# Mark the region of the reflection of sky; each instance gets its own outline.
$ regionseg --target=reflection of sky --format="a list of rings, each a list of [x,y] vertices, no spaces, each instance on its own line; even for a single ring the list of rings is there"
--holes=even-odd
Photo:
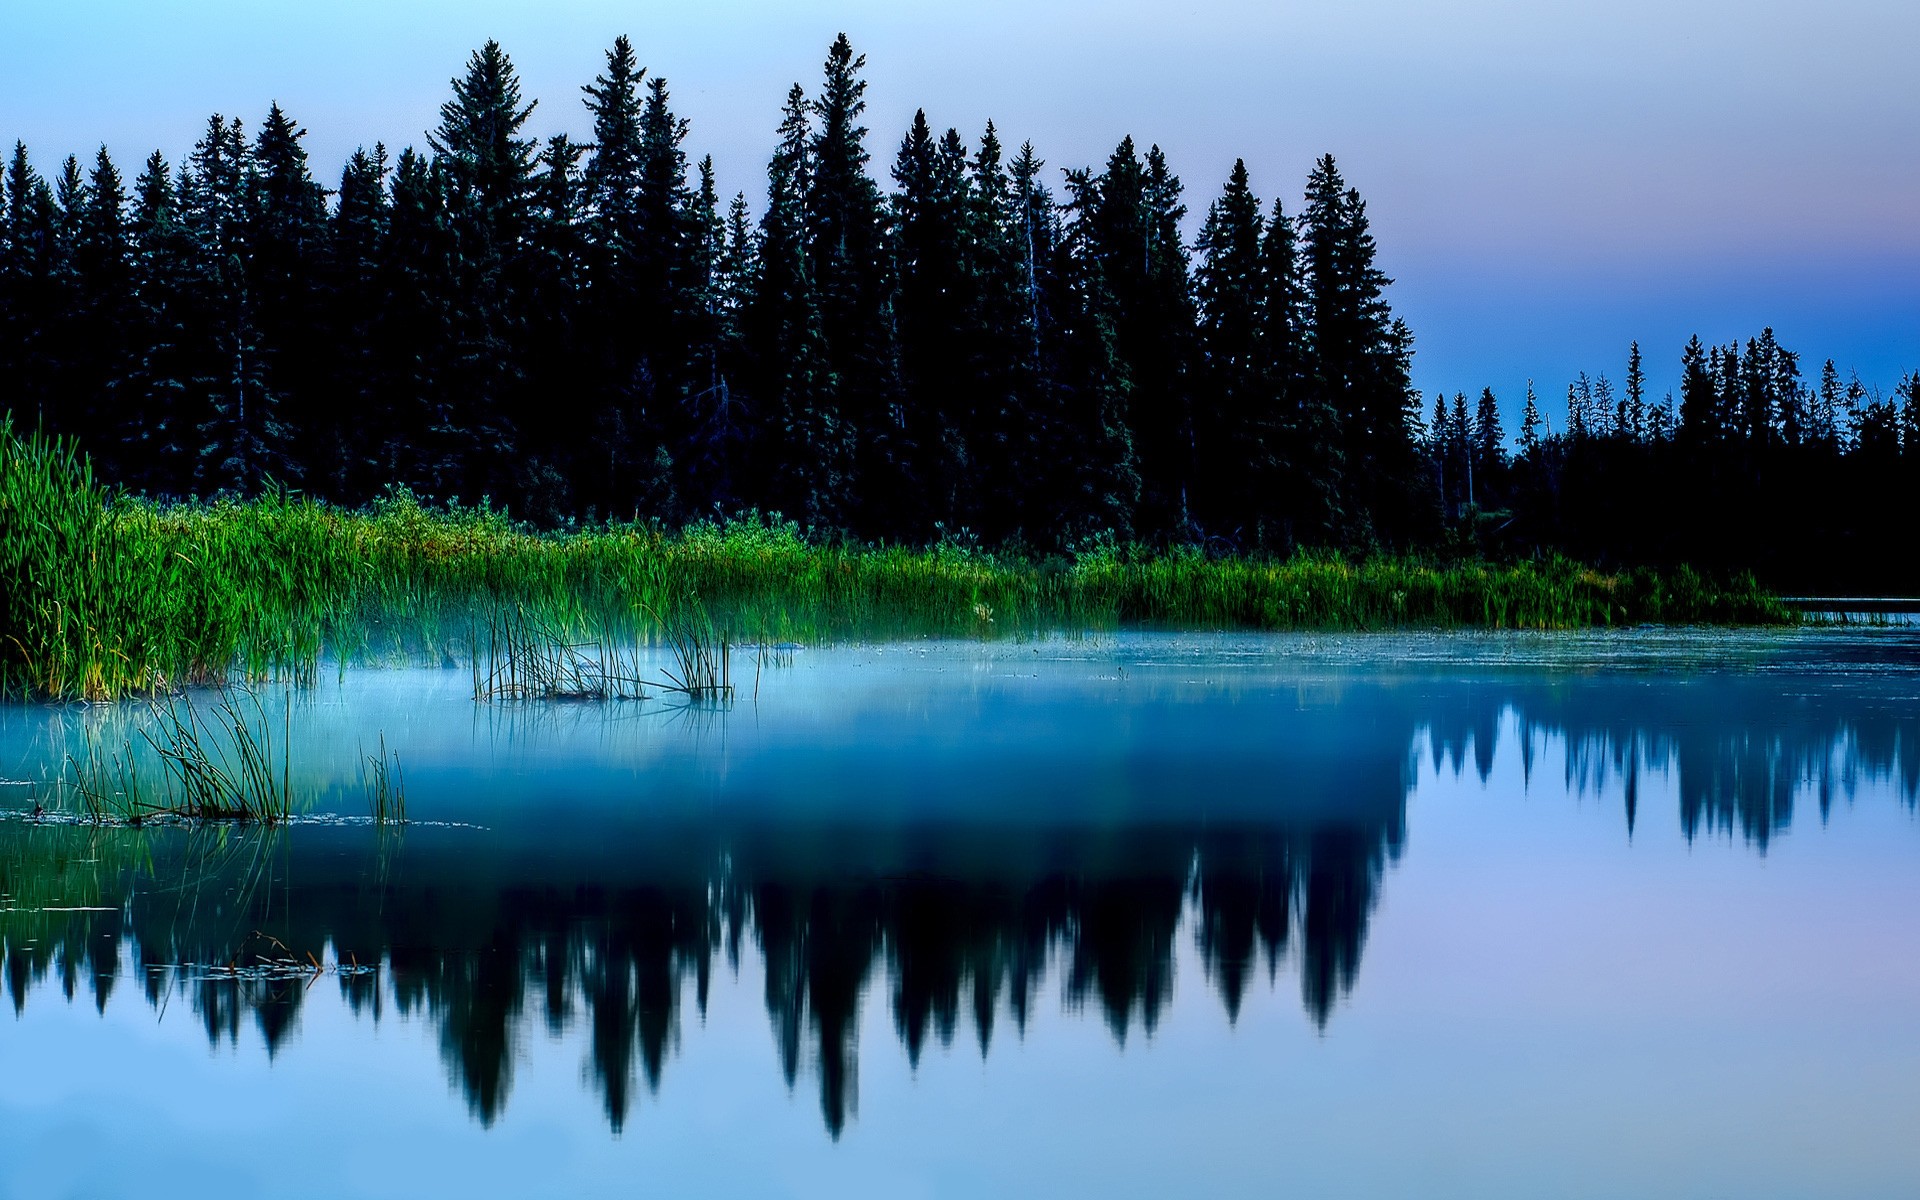
[[[1167,147],[1198,211],[1242,155],[1264,195],[1296,196],[1314,154],[1332,149],[1371,203],[1400,305],[1421,338],[1420,385],[1451,389],[1492,384],[1515,398],[1529,375],[1552,397],[1578,368],[1621,374],[1629,338],[1647,347],[1658,391],[1671,385],[1687,333],[1725,340],[1773,322],[1788,345],[1884,384],[1920,363],[1920,162],[1911,145],[1920,110],[1909,57],[1920,40],[1920,7],[1901,0],[1575,0],[1368,0],[1199,0],[1176,9],[1142,0],[982,0],[969,4],[784,4],[747,0],[638,8],[602,0],[548,6],[498,0],[148,3],[140,0],[13,4],[0,19],[0,136],[23,136],[44,160],[106,140],[128,166],[156,145],[177,156],[210,109],[256,118],[275,97],[312,129],[311,150],[329,177],[355,143],[419,141],[467,51],[498,36],[521,67],[543,131],[586,131],[577,97],[615,33],[629,32],[643,61],[668,75],[694,128],[691,149],[715,154],[724,187],[759,196],[778,105],[790,81],[814,84],[824,44],[842,28],[871,56],[873,147],[883,169],[916,104],[971,135],[991,116],[1013,142],[1029,137],[1055,166],[1099,162],[1124,132]]]
[[[1920,838],[1894,787],[1870,787],[1826,825],[1809,820],[1761,858],[1735,842],[1686,842],[1666,818],[1626,841],[1614,789],[1574,796],[1560,748],[1546,738],[1525,788],[1517,724],[1506,722],[1486,780],[1420,756],[1409,803],[1409,850],[1388,876],[1358,986],[1323,1033],[1301,1018],[1286,965],[1273,987],[1259,982],[1229,1025],[1195,955],[1191,920],[1175,940],[1175,995],[1153,1034],[1119,1047],[1094,1014],[1064,1008],[1053,976],[1023,1037],[1005,1027],[984,1058],[967,1031],[909,1065],[890,1017],[885,973],[875,974],[860,1013],[858,1115],[837,1143],[825,1137],[807,1084],[789,1092],[774,1065],[758,954],[717,979],[704,1020],[687,1013],[658,1095],[643,1095],[620,1137],[611,1138],[587,1076],[589,1022],[549,1037],[532,1011],[500,1121],[483,1131],[448,1085],[434,1030],[420,1018],[351,1016],[326,980],[307,997],[298,1032],[270,1062],[252,1029],[212,1053],[183,999],[159,1019],[133,986],[118,987],[103,1017],[85,1001],[63,1004],[50,978],[19,1020],[0,1016],[0,1194],[630,1195],[633,1179],[707,1195],[1524,1196],[1890,1196],[1910,1193],[1920,1162],[1911,1131],[1920,1109],[1920,959],[1892,951],[1920,936]],[[1673,812],[1669,783],[1652,783],[1655,811]]]

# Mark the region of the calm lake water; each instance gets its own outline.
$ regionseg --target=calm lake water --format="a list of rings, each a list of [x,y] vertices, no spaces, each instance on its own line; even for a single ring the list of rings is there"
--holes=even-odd
[[[1288,637],[1150,635],[800,651],[726,711],[669,704],[476,706],[464,670],[356,670],[291,699],[292,781],[318,819],[276,831],[91,828],[0,818],[0,1197],[160,1195],[1267,1196],[1912,1197],[1920,1187],[1920,630],[1847,633]],[[136,736],[142,708],[0,707],[0,808],[29,810],[74,747]],[[410,827],[372,829],[355,763],[382,735],[402,759]]]

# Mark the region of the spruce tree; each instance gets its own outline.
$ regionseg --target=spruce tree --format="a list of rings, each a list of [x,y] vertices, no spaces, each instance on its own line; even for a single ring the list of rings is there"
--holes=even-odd
[[[348,465],[338,399],[321,386],[331,355],[317,332],[325,327],[325,302],[318,286],[327,249],[327,210],[324,189],[312,178],[301,140],[305,135],[275,102],[261,126],[253,144],[246,200],[246,289],[257,314],[263,396],[279,416],[289,438],[298,430],[304,459],[323,492],[335,492]],[[273,472],[285,483],[299,482],[301,464],[283,450]]]
[[[1054,527],[1068,543],[1104,535],[1125,539],[1137,532],[1136,515],[1142,492],[1134,426],[1129,417],[1135,384],[1119,348],[1115,298],[1109,290],[1100,247],[1109,234],[1102,186],[1086,171],[1066,172],[1065,222],[1055,243],[1054,260],[1048,275],[1051,295],[1042,298],[1054,362],[1048,365],[1057,388],[1055,454]]]
[[[1473,471],[1476,482],[1476,498],[1482,507],[1492,507],[1498,483],[1506,464],[1505,435],[1495,394],[1490,387],[1482,390],[1477,405],[1473,429]]]
[[[180,176],[179,189],[188,256],[183,310],[190,371],[185,399],[196,436],[194,485],[206,491],[252,493],[271,480],[287,481],[292,463],[289,453],[292,437],[279,393],[273,388],[261,321],[261,296],[248,272],[256,242],[251,199],[259,187],[257,168],[241,122],[213,115]]]
[[[526,339],[521,335],[528,318],[529,231],[539,146],[522,132],[536,102],[524,102],[516,70],[497,42],[490,40],[470,56],[465,75],[452,80],[453,97],[440,108],[440,123],[427,140],[436,154],[429,181],[439,193],[454,240],[453,288],[447,295],[446,399],[452,406],[439,423],[450,440],[440,468],[457,467],[457,487],[468,494],[510,495],[521,485],[520,426],[541,422],[545,397],[527,386]]]
[[[377,144],[372,151],[356,149],[343,170],[329,230],[322,299],[325,310],[324,325],[333,341],[323,377],[338,412],[335,421],[341,474],[325,491],[331,498],[344,502],[360,502],[409,477],[398,458],[376,347],[382,314],[381,268],[389,252],[390,208],[387,187],[390,165],[385,144]]]
[[[88,180],[75,249],[75,268],[78,286],[77,315],[80,328],[78,343],[84,349],[75,367],[73,386],[85,411],[86,444],[106,478],[125,479],[128,465],[120,455],[120,441],[135,417],[127,384],[138,368],[134,357],[140,333],[136,312],[126,188],[104,145],[97,152]]]
[[[1347,501],[1343,506],[1354,526],[1348,536],[1383,536],[1393,541],[1417,536],[1425,521],[1418,498],[1418,467],[1404,419],[1410,391],[1411,339],[1403,324],[1393,319],[1383,294],[1391,281],[1375,264],[1375,246],[1360,196],[1347,187],[1331,156],[1324,156],[1309,177],[1303,224],[1303,255],[1311,315],[1312,386],[1319,389],[1338,420]]]
[[[1533,381],[1528,379],[1519,437],[1519,443],[1522,456],[1529,460],[1535,460],[1539,454],[1542,443],[1541,432],[1542,418],[1537,401]]]
[[[1681,436],[1697,446],[1718,440],[1720,434],[1716,383],[1707,351],[1696,334],[1689,341],[1682,355],[1682,375],[1679,420]]]
[[[191,372],[191,335],[187,320],[189,240],[180,208],[177,179],[160,153],[151,154],[135,184],[130,236],[134,296],[135,348],[130,354],[133,364],[124,389],[125,421],[115,439],[128,472],[122,482],[155,494],[182,493],[190,487],[192,474],[188,395]]]
[[[821,94],[810,103],[809,114],[816,122],[808,149],[809,179],[802,217],[807,257],[830,385],[856,450],[855,477],[848,480],[847,500],[860,496],[862,522],[877,532],[890,532],[896,514],[911,510],[913,500],[904,415],[897,401],[897,373],[887,303],[891,288],[882,243],[884,221],[880,191],[868,172],[870,156],[865,144],[868,129],[860,123],[866,109],[865,56],[855,54],[845,34],[839,35],[828,51]]]
[[[524,230],[538,150],[537,141],[521,134],[538,101],[522,103],[521,85],[513,65],[497,41],[490,40],[470,56],[465,75],[450,80],[454,96],[440,107],[440,124],[429,137],[430,148],[446,159],[453,206],[469,235],[482,239],[482,244],[467,251],[472,254],[510,256]]]
[[[1619,424],[1624,435],[1636,443],[1645,441],[1647,436],[1647,409],[1645,399],[1645,376],[1642,354],[1638,341],[1633,341],[1630,346],[1626,388],[1625,406]]]
[[[1255,543],[1279,534],[1274,498],[1281,480],[1279,454],[1282,415],[1266,362],[1267,319],[1263,253],[1264,221],[1243,160],[1237,160],[1221,197],[1211,205],[1196,246],[1203,258],[1195,273],[1201,344],[1206,366],[1203,393],[1208,401],[1195,412],[1200,512],[1210,528],[1227,530],[1244,521],[1243,536]]]
[[[753,358],[755,466],[766,505],[811,527],[842,527],[849,515],[854,437],[836,402],[832,365],[828,357],[808,235],[816,172],[810,105],[797,82],[789,93],[778,132],[779,144],[768,166],[768,204],[761,221],[753,298],[746,318]]]

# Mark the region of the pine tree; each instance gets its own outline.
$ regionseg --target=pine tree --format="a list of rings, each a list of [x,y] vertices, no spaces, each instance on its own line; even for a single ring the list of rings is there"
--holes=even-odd
[[[891,289],[882,242],[884,218],[880,191],[868,172],[867,130],[860,122],[866,108],[865,56],[855,54],[845,34],[840,34],[828,50],[821,93],[809,107],[815,121],[809,151],[810,177],[803,217],[807,255],[830,383],[856,448],[855,477],[848,480],[847,500],[857,494],[862,504],[861,523],[886,533],[896,515],[913,507],[904,414],[897,400],[897,371],[887,304]]]
[[[962,435],[971,466],[971,501],[965,520],[976,523],[977,531],[996,542],[1004,539],[1024,524],[1030,480],[1021,472],[1019,441],[1027,435],[1028,424],[1022,410],[1037,383],[1030,372],[1029,276],[1018,181],[1003,162],[1003,149],[995,125],[989,120],[967,169],[969,206],[966,222],[969,250],[968,379],[972,394]]]
[[[190,373],[185,398],[197,438],[194,449],[196,486],[213,491],[255,492],[270,480],[287,481],[292,464],[289,452],[292,437],[280,396],[271,383],[268,348],[262,339],[261,298],[248,268],[256,245],[252,198],[259,189],[258,171],[241,122],[214,114],[179,178],[182,224],[187,246],[183,315]]]
[[[1053,527],[1069,543],[1104,535],[1132,537],[1142,489],[1130,412],[1134,384],[1118,348],[1113,299],[1099,258],[1101,187],[1088,171],[1068,171],[1066,177],[1065,222],[1056,240],[1042,308],[1047,315],[1050,369],[1058,396],[1053,452],[1058,455]]]
[[[1455,466],[1455,477],[1459,482],[1455,500],[1461,504],[1472,505],[1475,499],[1474,480],[1473,428],[1469,416],[1464,393],[1455,392],[1449,420],[1446,447],[1449,462]]]
[[[1312,387],[1319,389],[1339,422],[1348,519],[1359,525],[1348,536],[1363,536],[1367,527],[1394,540],[1415,536],[1423,523],[1418,501],[1420,469],[1404,423],[1410,387],[1411,339],[1403,324],[1393,319],[1383,295],[1391,281],[1375,266],[1375,247],[1361,199],[1343,180],[1331,156],[1321,158],[1309,179],[1303,223],[1303,256],[1311,314]]]
[[[520,134],[538,101],[522,104],[521,85],[512,63],[497,41],[489,40],[469,57],[466,74],[450,81],[454,96],[440,107],[440,124],[429,137],[429,147],[446,159],[453,204],[469,235],[483,239],[469,254],[510,256],[524,231],[539,143]]]
[[[484,431],[472,420],[476,410],[458,368],[466,354],[460,346],[473,321],[453,218],[447,207],[446,169],[408,147],[397,158],[391,178],[384,256],[379,273],[380,317],[375,334],[375,355],[383,401],[378,407],[385,436],[368,446],[387,483],[404,486],[431,498],[451,499],[459,495],[483,446]]]
[[[607,70],[582,89],[592,121],[592,151],[584,173],[596,244],[615,255],[626,254],[638,234],[641,181],[642,131],[640,87],[647,72],[638,65],[628,37],[620,35],[606,54]]]
[[[1542,419],[1535,392],[1533,381],[1528,379],[1519,437],[1519,443],[1522,456],[1529,461],[1537,459],[1542,445],[1541,429]]]
[[[319,385],[331,358],[316,331],[324,326],[324,300],[318,288],[328,238],[325,191],[311,176],[301,140],[305,135],[275,102],[261,126],[253,145],[246,199],[246,287],[256,313],[261,370],[261,402],[270,406],[289,440],[299,430],[305,462],[312,466],[326,490],[335,487],[348,465],[338,399]],[[275,448],[272,473],[287,484],[299,481],[300,465],[284,446]]]
[[[689,434],[680,463],[689,509],[725,515],[739,506],[735,477],[745,438],[742,404],[735,399],[731,382],[739,372],[742,355],[732,275],[751,276],[751,237],[744,196],[735,196],[741,214],[721,216],[713,158],[706,156],[699,165],[699,180],[689,217],[689,255],[686,271],[686,294],[692,316],[689,345],[687,395]],[[735,265],[734,237],[739,239],[741,262]]]
[[[1690,339],[1682,355],[1682,377],[1679,422],[1681,436],[1696,446],[1719,440],[1720,429],[1716,383],[1708,352],[1696,335]]]
[[[851,431],[835,402],[832,367],[828,360],[808,240],[808,214],[814,191],[815,169],[810,105],[797,82],[789,93],[779,130],[779,145],[769,164],[768,204],[761,221],[754,296],[748,315],[749,343],[753,347],[757,474],[764,482],[766,503],[811,527],[840,527],[848,516],[854,443]]]
[[[24,143],[17,141],[6,172],[5,259],[0,264],[0,320],[5,320],[5,344],[0,347],[0,408],[10,408],[21,422],[59,430],[58,412],[49,412],[54,390],[52,364],[43,348],[50,338],[58,305],[57,288],[58,225],[57,208],[52,189],[33,167]]]
[[[1505,436],[1495,395],[1491,388],[1485,388],[1477,404],[1473,433],[1474,441],[1473,462],[1483,504],[1496,478],[1505,466]]]
[[[383,143],[371,150],[357,148],[343,169],[336,206],[330,218],[321,300],[332,349],[322,377],[335,405],[340,473],[325,489],[325,495],[344,502],[362,501],[408,477],[397,458],[375,347],[382,313],[381,267],[389,251],[388,152]]]
[[[1237,160],[1220,199],[1211,205],[1196,247],[1203,257],[1195,275],[1207,401],[1195,414],[1200,514],[1209,526],[1224,530],[1246,521],[1245,535],[1258,542],[1269,525],[1279,534],[1275,497],[1281,478],[1282,414],[1266,361],[1267,320],[1263,252],[1265,224],[1243,160]]]
[[[85,349],[74,366],[73,388],[85,407],[86,444],[107,478],[126,479],[129,469],[119,452],[122,437],[135,418],[127,386],[137,368],[134,355],[140,333],[135,304],[126,190],[120,174],[103,145],[98,151],[88,179],[75,248],[75,265],[78,287],[79,346]]]
[[[970,231],[972,204],[963,148],[954,132],[936,141],[922,111],[917,112],[896,156],[893,231],[896,318],[903,416],[899,447],[922,512],[903,521],[923,537],[934,525],[956,526],[974,518],[965,432],[970,423],[972,321],[977,314]]]
[[[1638,341],[1633,341],[1630,346],[1625,398],[1618,422],[1623,435],[1635,443],[1644,442],[1647,436],[1647,412],[1645,400],[1645,378],[1643,360]]]
[[[435,421],[449,441],[439,469],[457,468],[458,487],[468,494],[512,494],[525,463],[519,452],[519,425],[539,423],[545,398],[527,385],[526,340],[528,273],[533,264],[528,247],[539,145],[521,133],[536,104],[522,101],[521,85],[510,59],[494,40],[470,55],[465,76],[452,80],[453,97],[440,108],[440,122],[427,141],[436,154],[429,181],[439,193],[454,244],[452,290],[446,294],[447,347],[445,400],[452,406]]]
[[[191,335],[187,321],[188,273],[191,244],[180,209],[178,180],[158,151],[151,154],[135,184],[130,234],[136,329],[133,364],[123,392],[127,416],[115,439],[129,471],[123,482],[156,494],[180,493],[191,487],[192,461],[188,399],[191,374]]]
[[[1142,531],[1160,537],[1186,538],[1192,530],[1194,431],[1190,389],[1196,353],[1196,326],[1186,252],[1178,226],[1187,209],[1180,201],[1181,187],[1156,146],[1143,164],[1130,137],[1118,147],[1088,192],[1091,264],[1100,272],[1108,313],[1131,385],[1128,405],[1138,453],[1142,490],[1138,520]]]
[[[1835,362],[1830,358],[1824,362],[1814,410],[1811,433],[1814,440],[1830,451],[1838,448],[1840,432],[1843,426],[1842,412],[1843,394]]]

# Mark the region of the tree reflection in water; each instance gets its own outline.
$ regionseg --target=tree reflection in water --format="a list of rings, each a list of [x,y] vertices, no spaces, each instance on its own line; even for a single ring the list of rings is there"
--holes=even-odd
[[[1526,785],[1610,797],[1632,835],[1647,777],[1671,779],[1684,835],[1735,834],[1762,853],[1808,798],[1823,818],[1865,778],[1888,780],[1909,807],[1920,790],[1920,725],[1907,705],[1866,703],[1843,687],[1790,699],[1731,680],[1558,683],[1519,680],[1353,687],[1277,732],[1280,768],[1235,781],[1249,796],[1229,805],[1162,806],[1127,819],[934,821],[872,828],[851,820],[673,819],[636,847],[590,842],[534,848],[470,830],[420,828],[384,838],[364,828],[298,827],[278,832],[101,829],[0,822],[0,923],[6,992],[17,1015],[44,982],[101,1007],[130,978],[154,1006],[185,1001],[215,1043],[257,1027],[271,1055],[285,1045],[315,987],[285,978],[209,978],[205,967],[240,960],[262,930],[299,954],[383,968],[331,980],[350,1010],[377,1021],[391,1008],[428,1019],[476,1119],[490,1124],[507,1106],[519,1044],[533,1028],[586,1030],[590,1076],[616,1132],[630,1119],[639,1091],[658,1091],[692,1005],[704,1016],[716,971],[757,953],[780,1067],[790,1087],[815,1082],[826,1128],[837,1136],[856,1110],[861,1003],[881,993],[909,1059],[969,1034],[987,1056],[1003,1021],[1022,1032],[1050,978],[1072,1008],[1098,1014],[1121,1045],[1153,1032],[1172,996],[1177,941],[1186,929],[1229,1021],[1237,1019],[1251,983],[1296,954],[1303,1008],[1323,1028],[1354,984],[1385,869],[1401,854],[1416,757],[1490,779],[1502,736],[1516,735]],[[1179,764],[1142,760],[1128,770],[1154,788],[1181,788]],[[1537,778],[1549,743],[1563,747],[1564,779]],[[1191,786],[1224,786],[1203,770]]]

